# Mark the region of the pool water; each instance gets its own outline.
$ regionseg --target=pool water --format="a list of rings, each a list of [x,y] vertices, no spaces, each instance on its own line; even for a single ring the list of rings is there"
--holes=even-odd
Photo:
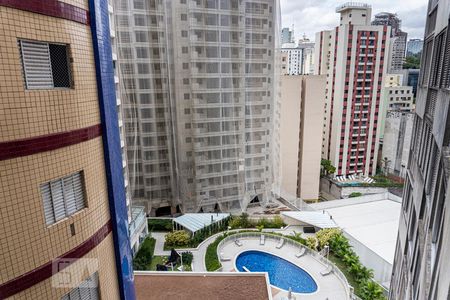
[[[315,281],[306,271],[290,262],[277,256],[265,252],[252,250],[243,252],[236,257],[236,267],[241,272],[246,272],[243,268],[244,266],[251,272],[267,272],[269,277],[270,284],[287,291],[290,287],[294,293],[312,293],[317,291],[317,285]]]

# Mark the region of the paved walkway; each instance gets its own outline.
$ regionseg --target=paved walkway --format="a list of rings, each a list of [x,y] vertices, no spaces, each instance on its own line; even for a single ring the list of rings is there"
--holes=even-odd
[[[166,256],[170,255],[170,251],[164,250],[164,248],[165,236],[166,236],[168,232],[152,232],[151,235],[156,241],[154,253],[154,255],[159,256]]]

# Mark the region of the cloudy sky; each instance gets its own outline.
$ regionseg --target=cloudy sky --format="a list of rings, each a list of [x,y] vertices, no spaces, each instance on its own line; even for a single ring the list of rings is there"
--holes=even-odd
[[[310,39],[314,39],[315,32],[334,28],[338,25],[339,19],[338,14],[335,13],[335,8],[340,5],[346,2],[346,0],[339,1],[337,0],[280,0],[281,5],[282,27],[290,27],[294,24],[295,37],[297,41],[305,33]],[[377,13],[384,11],[395,13],[402,19],[402,30],[408,32],[408,38],[423,38],[426,11],[428,0],[366,0],[361,2],[371,4],[372,8],[372,16]]]

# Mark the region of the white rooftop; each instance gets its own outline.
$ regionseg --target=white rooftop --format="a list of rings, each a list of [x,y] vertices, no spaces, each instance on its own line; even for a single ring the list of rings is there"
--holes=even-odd
[[[216,223],[224,219],[229,217],[231,215],[228,213],[188,213],[174,219],[172,220],[186,229],[192,232],[195,232],[204,228],[214,223]]]
[[[331,219],[329,214],[321,212],[315,211],[287,211],[285,212],[281,212],[282,215],[292,218],[301,222],[320,228],[333,228],[338,227],[335,222]]]
[[[311,205],[314,209],[324,210],[330,214],[335,222],[343,231],[351,236],[373,251],[385,260],[392,264],[394,259],[399,220],[401,209],[401,198],[391,194],[387,193],[367,196],[338,200],[324,202]]]

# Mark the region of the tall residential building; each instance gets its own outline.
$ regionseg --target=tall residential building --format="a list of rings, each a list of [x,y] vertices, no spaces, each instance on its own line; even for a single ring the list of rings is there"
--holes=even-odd
[[[116,108],[118,116],[118,122],[120,138],[120,142],[125,192],[129,226],[128,226],[131,248],[134,256],[140,246],[140,245],[148,234],[148,225],[145,211],[143,206],[137,206],[132,204],[131,193],[129,186],[129,175],[127,159],[127,152],[125,131],[123,123],[123,114],[124,114],[120,91],[121,87],[120,80],[121,76],[117,60],[119,55],[117,55],[118,49],[114,13],[114,5],[113,0],[108,0],[108,10],[110,30],[110,38],[114,71],[114,79],[116,98]]]
[[[305,75],[310,75],[314,74],[315,56],[315,43],[310,41],[306,36],[302,36],[304,37],[298,41],[298,45],[297,47],[303,50],[303,59],[302,74]]]
[[[116,0],[116,24],[118,33],[119,69],[124,79],[121,88],[131,189],[134,203],[146,206],[147,213],[158,215],[178,211],[184,212],[222,210],[245,210],[250,201],[266,202],[272,197],[278,152],[276,142],[278,95],[276,72],[280,63],[275,51],[279,38],[278,25],[279,5],[277,0],[218,1]]]
[[[359,3],[347,3],[337,8],[335,12],[340,13],[340,25],[332,30],[319,32],[316,36],[316,58],[315,73],[327,76],[325,111],[325,119],[323,133],[322,158],[330,160],[335,167],[337,175],[358,174],[371,175],[375,174],[379,143],[379,114],[383,111],[381,97],[383,85],[383,80],[387,70],[386,57],[390,39],[390,26],[370,25],[371,9],[370,5]]]
[[[281,50],[282,56],[282,57],[286,57],[286,69],[284,73],[283,71],[283,75],[302,75],[303,73],[304,58],[303,53],[304,50],[300,48],[294,47],[296,45],[292,44],[284,44]]]
[[[372,22],[372,25],[386,25],[391,27],[391,39],[389,51],[388,64],[388,72],[392,73],[398,70],[402,70],[405,57],[406,46],[407,40],[407,33],[401,30],[401,21],[396,14],[385,12],[377,14]]]
[[[430,0],[428,5],[424,49],[422,55],[422,64],[416,103],[416,110],[410,154],[404,191],[398,238],[390,290],[390,299],[448,299],[450,282],[449,270],[450,252],[450,215],[448,211],[450,200],[449,188],[450,126],[450,93],[450,53],[449,0]]]
[[[132,260],[127,229],[127,215],[114,84],[107,2],[98,0],[65,2],[56,0],[36,2],[30,1],[1,1],[0,12],[1,31],[0,80],[0,225],[0,236],[2,247],[0,254],[0,298],[29,299],[112,299],[134,299]]]
[[[281,155],[281,196],[287,200],[294,198],[300,198],[303,200],[317,200],[319,197],[320,165],[321,157],[320,151],[322,143],[322,132],[324,112],[326,76],[282,76],[281,81],[281,112],[280,133]]]
[[[422,51],[424,42],[423,41],[422,39],[409,39],[407,43],[407,51],[406,56],[411,56],[419,54]]]
[[[289,29],[288,27],[284,27],[286,28],[282,28],[281,33],[281,44],[291,43],[295,43],[294,40],[294,31]]]

